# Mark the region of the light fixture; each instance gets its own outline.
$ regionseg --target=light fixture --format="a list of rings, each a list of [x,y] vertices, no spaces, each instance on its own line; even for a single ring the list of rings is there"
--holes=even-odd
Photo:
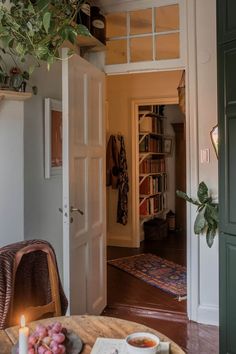
[[[212,143],[217,157],[218,159],[218,142],[219,138],[218,133],[218,125],[214,126],[210,133]]]

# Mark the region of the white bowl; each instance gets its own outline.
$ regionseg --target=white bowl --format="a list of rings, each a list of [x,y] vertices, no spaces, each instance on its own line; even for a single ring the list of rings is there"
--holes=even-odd
[[[127,336],[126,339],[126,346],[129,354],[156,354],[160,346],[160,339],[156,335],[146,332],[136,332],[138,333],[133,333]],[[150,347],[140,347],[133,345],[129,343],[131,340],[138,339],[143,339],[145,338],[149,339],[155,342],[155,345],[154,345]]]

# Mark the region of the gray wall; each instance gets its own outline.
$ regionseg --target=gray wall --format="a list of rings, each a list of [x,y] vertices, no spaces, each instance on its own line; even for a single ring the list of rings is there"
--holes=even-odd
[[[62,94],[61,81],[61,62],[54,64],[49,73],[44,65],[41,69],[36,69],[33,81],[37,86],[39,91],[38,95],[29,100],[25,104],[24,137],[24,196],[25,200],[24,207],[24,224],[25,228],[24,233],[26,239],[38,238],[47,240],[52,244],[56,252],[60,273],[62,274],[63,249],[62,244],[62,216],[57,209],[62,206],[62,175],[54,176],[47,180],[44,177],[44,98],[48,97],[56,99],[61,99]]]
[[[23,210],[24,208],[24,186],[23,163],[23,138],[24,106],[24,102],[3,100],[0,105],[0,164],[1,168],[0,179],[0,247],[23,240],[24,236]]]

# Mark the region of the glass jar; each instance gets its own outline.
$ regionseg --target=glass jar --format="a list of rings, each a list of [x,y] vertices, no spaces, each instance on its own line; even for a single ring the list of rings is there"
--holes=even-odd
[[[92,6],[91,9],[91,34],[104,44],[106,44],[106,21],[105,17],[101,12],[100,8],[96,6]]]

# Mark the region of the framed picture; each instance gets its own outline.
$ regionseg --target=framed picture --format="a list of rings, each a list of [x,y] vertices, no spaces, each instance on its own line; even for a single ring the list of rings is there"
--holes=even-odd
[[[173,147],[173,137],[165,137],[164,140],[164,153],[166,153],[168,155],[172,155]]]
[[[45,178],[48,179],[54,175],[58,175],[62,173],[62,101],[56,100],[49,98],[45,98],[45,106],[44,104],[45,112]]]

